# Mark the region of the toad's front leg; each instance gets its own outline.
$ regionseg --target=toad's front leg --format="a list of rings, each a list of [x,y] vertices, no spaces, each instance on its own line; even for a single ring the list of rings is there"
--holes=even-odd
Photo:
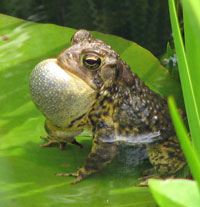
[[[39,146],[44,147],[49,147],[57,143],[60,145],[60,149],[63,150],[68,142],[69,143],[79,146],[81,148],[83,148],[84,147],[73,138],[82,132],[82,130],[76,130],[64,128],[65,129],[55,126],[55,125],[50,122],[52,121],[46,120],[45,123],[45,129],[48,135],[49,136],[41,136],[41,140],[42,139],[48,142]]]
[[[71,184],[75,184],[79,182],[87,177],[92,174],[99,171],[100,170],[109,163],[110,163],[117,153],[118,152],[118,148],[116,144],[110,143],[105,143],[100,141],[95,138],[94,138],[91,152],[86,160],[85,164],[83,167],[79,168],[77,172],[73,173],[59,173],[56,175],[61,176],[71,176],[76,177],[76,180]]]

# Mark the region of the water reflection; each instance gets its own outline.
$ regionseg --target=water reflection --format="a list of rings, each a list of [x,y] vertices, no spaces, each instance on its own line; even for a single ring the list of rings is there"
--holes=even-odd
[[[82,202],[87,203],[91,202],[91,198],[87,195],[90,195],[94,193],[95,189],[95,185],[91,185],[91,183],[89,186],[85,186],[81,187],[80,186],[74,187],[72,185],[70,194],[68,194],[64,196],[59,197],[59,200],[57,200],[58,198],[57,196],[56,200],[59,201],[62,201],[66,203],[71,203]]]

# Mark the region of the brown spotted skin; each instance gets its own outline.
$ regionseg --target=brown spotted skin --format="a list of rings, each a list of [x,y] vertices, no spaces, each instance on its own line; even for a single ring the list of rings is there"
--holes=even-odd
[[[147,144],[147,150],[149,155],[149,159],[157,173],[161,176],[168,176],[174,174],[184,166],[185,160],[182,152],[179,146],[170,117],[166,99],[150,90],[139,78],[136,74],[132,73],[129,67],[125,62],[121,60],[119,55],[101,40],[94,39],[88,31],[84,30],[80,30],[74,34],[72,41],[72,46],[61,53],[58,58],[58,63],[65,71],[69,71],[83,80],[94,89],[96,95],[91,107],[88,112],[78,117],[63,129],[58,130],[65,131],[70,130],[74,132],[79,130],[88,129],[93,132],[93,142],[92,149],[85,162],[84,166],[79,169],[76,173],[62,174],[58,175],[72,176],[76,176],[75,184],[88,176],[98,171],[111,162],[118,152],[118,147],[120,143],[120,137],[123,137],[127,141],[137,135],[146,134],[153,132],[160,132],[159,141],[153,144]],[[85,54],[94,55],[87,63]]]
[[[147,148],[149,155],[149,159],[155,170],[159,175],[164,177],[168,175],[175,175],[177,171],[181,169],[185,164],[185,159],[183,153],[180,148],[177,138],[175,136],[171,136],[170,138],[165,141],[161,143],[150,146],[147,147]]]
[[[85,163],[85,168],[87,171],[87,175],[90,174],[88,171],[93,167],[92,173],[99,170],[104,166],[108,164],[117,153],[117,146],[121,142],[109,143],[106,144],[100,140],[107,140],[108,142],[116,137],[124,136],[128,139],[135,135],[139,135],[144,133],[160,131],[163,141],[153,144],[147,145],[147,149],[150,161],[154,168],[156,173],[163,177],[173,175],[185,165],[185,159],[183,153],[180,148],[177,138],[174,136],[174,130],[170,118],[166,100],[153,92],[140,81],[138,77],[135,75],[135,84],[130,88],[115,85],[111,88],[109,88],[101,93],[106,95],[99,95],[93,107],[89,113],[88,118],[92,126],[95,140],[93,146],[92,151]],[[98,143],[98,149],[103,149],[95,151]],[[106,160],[102,159],[107,155]]]

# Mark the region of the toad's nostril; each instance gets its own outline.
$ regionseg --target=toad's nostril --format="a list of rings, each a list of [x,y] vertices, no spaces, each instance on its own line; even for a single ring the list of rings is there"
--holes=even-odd
[[[65,54],[67,58],[72,58],[72,53],[68,52],[65,53]]]

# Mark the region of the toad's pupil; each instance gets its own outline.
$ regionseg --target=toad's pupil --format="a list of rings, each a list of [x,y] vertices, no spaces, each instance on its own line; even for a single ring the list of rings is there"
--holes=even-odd
[[[92,65],[96,64],[98,60],[94,59],[93,59],[87,58],[89,59],[86,59],[87,64]]]
[[[92,55],[86,55],[84,59],[83,60],[84,65],[89,68],[92,69],[96,69],[100,66],[101,62],[101,59],[99,57]]]

